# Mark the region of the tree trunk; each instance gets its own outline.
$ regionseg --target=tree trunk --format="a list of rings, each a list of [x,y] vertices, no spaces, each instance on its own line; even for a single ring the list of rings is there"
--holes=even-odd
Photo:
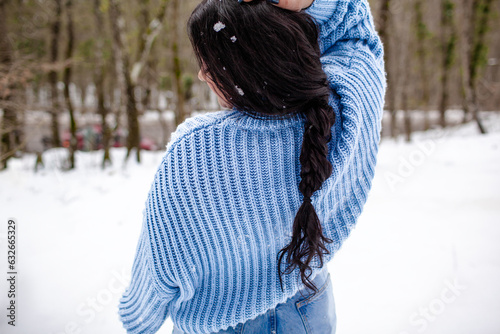
[[[65,4],[67,24],[67,46],[65,56],[66,65],[64,71],[63,79],[64,83],[64,96],[69,115],[70,123],[70,134],[71,134],[69,146],[69,169],[75,169],[75,153],[77,149],[77,141],[76,134],[77,128],[74,114],[74,110],[70,95],[70,86],[72,74],[72,59],[74,47],[74,34],[72,10],[72,0],[66,0]]]
[[[8,159],[13,156],[17,146],[16,133],[18,126],[16,113],[14,109],[14,105],[11,100],[12,96],[12,86],[9,81],[6,86],[0,92],[0,108],[3,109],[3,116],[1,120],[0,135],[0,171],[7,168]],[[2,76],[7,75],[12,65],[12,48],[8,38],[6,21],[7,17],[6,1],[0,0],[0,73]]]
[[[403,119],[405,135],[405,139],[407,142],[411,142],[412,136],[412,123],[411,121],[412,109],[409,102],[410,89],[410,85],[413,75],[413,68],[407,65],[412,63],[416,50],[418,56],[419,49],[419,45],[414,45],[412,42],[412,25],[415,25],[415,22],[419,22],[418,14],[414,22],[412,21],[411,10],[404,10],[401,17],[404,22],[408,22],[406,25],[399,28],[403,33],[399,40],[400,51],[397,63],[399,73],[401,78],[399,82],[401,95],[401,108],[403,111]],[[427,118],[427,112],[424,116]],[[406,34],[403,32],[407,30]],[[420,24],[424,24],[421,21]]]
[[[472,92],[472,115],[474,120],[475,120],[479,130],[481,134],[485,134],[487,133],[486,129],[482,123],[481,119],[479,117],[479,103],[477,100],[477,92],[475,87]]]
[[[471,28],[472,29],[471,34],[473,38],[472,48],[470,53],[469,70],[469,80],[471,96],[471,101],[473,105],[473,117],[477,124],[481,134],[485,134],[486,130],[481,121],[478,114],[480,107],[477,95],[477,86],[480,70],[486,63],[488,47],[485,40],[486,34],[489,28],[489,21],[492,15],[492,0],[473,0],[473,6]]]
[[[159,107],[157,110],[158,112],[160,128],[161,128],[162,140],[160,147],[163,148],[167,145],[168,140],[167,135],[167,124],[163,117],[163,111]]]
[[[403,80],[402,102],[402,108],[404,112],[405,135],[405,138],[407,142],[411,142],[412,131],[411,116],[411,110],[409,110],[408,97],[408,83],[409,85],[408,79],[410,75],[410,73],[406,73],[405,77]]]
[[[51,26],[50,60],[52,67],[48,74],[48,78],[51,88],[51,99],[52,103],[51,116],[52,144],[53,147],[60,147],[61,145],[59,129],[59,123],[58,119],[60,111],[59,95],[57,86],[58,76],[56,69],[56,65],[58,58],[61,20],[62,4],[62,0],[54,0],[55,7],[54,20]]]
[[[394,85],[393,69],[390,65],[391,56],[390,58],[391,48],[390,37],[388,33],[387,33],[390,28],[390,18],[391,20],[390,6],[391,0],[382,0],[380,12],[378,32],[384,46],[384,54],[387,76],[387,95],[386,104],[391,116],[391,135],[394,139],[397,135],[396,108],[396,91]]]
[[[142,18],[141,29],[138,52],[137,53],[137,58],[132,67],[131,78],[134,85],[137,85],[142,71],[146,65],[153,45],[156,39],[163,27],[163,22],[166,15],[167,6],[170,0],[162,0],[158,9],[158,11],[154,19],[149,22],[149,13],[147,10],[147,4],[141,4],[141,14]]]
[[[459,72],[460,74],[460,93],[462,100],[463,116],[462,123],[465,124],[468,120],[468,116],[470,113],[471,100],[469,71],[470,51],[473,40],[472,32],[473,28],[471,27],[467,27],[467,22],[470,26],[472,23],[472,11],[470,6],[468,6],[470,0],[462,0],[462,15],[459,19],[462,23],[458,32],[461,37],[460,40],[460,50],[459,54],[460,60],[459,64],[460,68]]]
[[[430,129],[429,112],[430,95],[429,80],[426,58],[426,42],[428,31],[424,21],[423,8],[423,0],[416,0],[414,10],[415,8],[415,24],[417,40],[417,52],[419,64],[419,70],[421,78],[420,84],[422,95],[421,100],[421,104],[424,115],[424,130]]]
[[[442,128],[446,128],[446,112],[448,105],[449,97],[448,86],[449,76],[454,62],[456,46],[457,36],[454,20],[454,14],[455,6],[453,2],[449,0],[441,0],[441,34],[442,56],[441,94],[440,107],[440,124]]]
[[[104,90],[105,76],[106,75],[103,55],[104,43],[102,38],[97,37],[96,44],[96,50],[95,54],[96,60],[96,64],[94,70],[94,79],[96,87],[97,103],[97,112],[101,117],[102,144],[104,153],[102,163],[103,170],[107,165],[111,165],[110,150],[110,146],[111,132],[106,120],[108,110],[105,106],[105,94]],[[101,4],[101,0],[94,0],[94,14],[96,25],[96,29],[99,33],[104,31],[104,19],[100,8]]]
[[[180,64],[180,59],[178,47],[178,39],[179,41],[178,32],[178,22],[179,0],[173,0],[172,27],[172,43],[173,65],[174,76],[175,80],[176,92],[176,97],[177,99],[175,113],[176,126],[182,123],[186,118],[184,100],[184,91],[182,83],[182,72]]]
[[[138,120],[138,114],[134,92],[135,87],[130,76],[128,51],[125,45],[124,21],[119,4],[119,0],[110,0],[109,7],[109,15],[113,38],[113,45],[116,61],[116,70],[119,80],[122,92],[122,99],[125,103],[125,107],[128,124],[127,148],[126,161],[129,157],[132,149],[136,148],[136,159],[140,163],[140,132]]]

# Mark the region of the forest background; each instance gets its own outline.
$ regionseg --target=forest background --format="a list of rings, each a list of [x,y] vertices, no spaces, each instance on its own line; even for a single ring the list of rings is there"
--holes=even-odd
[[[127,148],[126,160],[132,155],[140,162],[142,149],[163,149],[175,127],[192,114],[220,109],[208,87],[197,79],[198,67],[186,33],[186,20],[200,0],[147,0],[141,1],[119,0],[0,0],[0,170],[7,168],[9,159],[30,151],[38,154],[36,166],[43,164],[43,152],[52,147],[67,147],[69,157],[62,167],[68,169],[75,168],[75,151],[103,149],[102,168],[111,165],[110,147],[123,146]],[[388,84],[382,136],[402,137],[411,142],[413,132],[475,121],[479,133],[489,132],[481,120],[484,111],[498,112],[500,103],[500,0],[369,0],[376,26],[384,43]]]

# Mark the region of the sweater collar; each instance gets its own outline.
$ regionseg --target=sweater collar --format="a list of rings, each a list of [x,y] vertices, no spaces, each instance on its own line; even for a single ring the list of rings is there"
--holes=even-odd
[[[291,114],[285,115],[276,115],[264,114],[255,112],[243,111],[233,108],[231,114],[230,112],[230,117],[235,119],[236,122],[240,127],[259,130],[260,129],[273,129],[286,128],[292,126],[303,125],[305,118],[302,114],[298,113]]]

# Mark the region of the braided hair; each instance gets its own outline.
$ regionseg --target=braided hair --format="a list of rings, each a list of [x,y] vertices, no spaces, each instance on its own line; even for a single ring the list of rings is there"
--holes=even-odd
[[[278,252],[277,257],[280,284],[283,289],[282,274],[290,274],[298,267],[303,284],[313,290],[318,291],[310,279],[312,272],[311,262],[316,257],[322,268],[324,255],[329,253],[325,244],[333,242],[323,235],[321,224],[311,200],[312,196],[332,173],[332,166],[328,159],[328,144],[331,138],[331,129],[335,122],[335,114],[328,102],[331,91],[320,61],[320,51],[318,43],[318,29],[314,19],[304,12],[292,12],[270,5],[264,0],[257,0],[241,4],[234,0],[204,0],[196,8],[188,21],[188,33],[196,56],[201,68],[213,82],[224,97],[236,109],[250,113],[287,116],[299,113],[305,116],[303,139],[300,157],[301,168],[299,190],[303,196],[303,201],[294,219],[292,239],[289,244]],[[287,266],[282,267],[284,258]]]

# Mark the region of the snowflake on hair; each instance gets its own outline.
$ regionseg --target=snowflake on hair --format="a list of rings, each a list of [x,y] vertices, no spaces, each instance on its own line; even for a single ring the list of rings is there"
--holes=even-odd
[[[239,87],[236,85],[235,87],[239,95],[243,96],[244,95],[244,91]]]
[[[225,24],[220,21],[218,21],[218,22],[214,24],[213,29],[217,32],[218,32],[226,27]]]

